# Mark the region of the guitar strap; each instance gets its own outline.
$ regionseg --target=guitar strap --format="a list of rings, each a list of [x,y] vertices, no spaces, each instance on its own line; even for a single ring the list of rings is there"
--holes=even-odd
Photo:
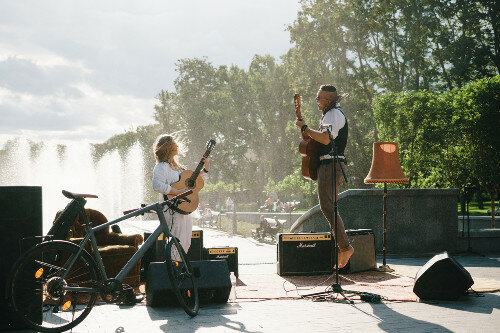
[[[340,99],[340,97],[338,96],[324,108],[322,112],[323,116],[329,111],[334,108]]]

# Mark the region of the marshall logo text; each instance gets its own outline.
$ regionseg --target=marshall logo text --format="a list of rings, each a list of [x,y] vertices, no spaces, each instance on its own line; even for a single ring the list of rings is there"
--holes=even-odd
[[[318,243],[306,243],[300,242],[297,246],[297,248],[315,248],[317,244]]]

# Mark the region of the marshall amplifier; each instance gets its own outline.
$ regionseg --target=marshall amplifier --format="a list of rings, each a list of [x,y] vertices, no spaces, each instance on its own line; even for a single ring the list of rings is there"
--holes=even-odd
[[[142,282],[146,282],[147,273],[149,266],[150,262],[164,261],[165,259],[163,239],[163,232],[158,238],[155,245],[151,246],[146,252],[141,260],[140,281]],[[192,233],[191,244],[187,254],[189,260],[192,261],[198,260],[202,260],[203,246],[203,230],[193,230]],[[146,231],[144,234],[144,240],[147,240],[151,233]]]
[[[347,265],[339,270],[340,273],[352,273],[374,269],[376,268],[375,246],[375,242],[373,230],[369,229],[358,229],[356,230],[346,230],[347,235],[351,243],[355,250]]]
[[[190,247],[187,253],[187,258],[191,261],[198,261],[203,259],[203,230],[199,229],[200,230],[192,230],[191,243]],[[163,239],[163,234],[164,233],[160,234],[156,243],[156,249],[154,257],[154,261],[165,261],[165,253]]]
[[[228,267],[229,271],[234,273],[235,277],[239,277],[238,270],[238,247],[213,247],[204,249],[205,255],[204,259],[209,260],[226,260]]]
[[[191,261],[198,261],[203,259],[202,252],[203,254],[203,230],[199,229],[197,230],[192,230],[191,244],[187,254],[188,259]]]
[[[278,275],[282,276],[287,275],[308,275],[331,274],[333,265],[332,257],[333,243],[331,233],[289,233],[278,235],[277,253],[278,257]]]

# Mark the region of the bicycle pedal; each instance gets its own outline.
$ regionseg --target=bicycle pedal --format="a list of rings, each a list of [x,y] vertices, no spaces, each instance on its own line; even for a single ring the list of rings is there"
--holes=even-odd
[[[121,291],[120,299],[118,303],[122,305],[135,305],[137,302],[136,296],[134,290],[131,288],[127,288]]]

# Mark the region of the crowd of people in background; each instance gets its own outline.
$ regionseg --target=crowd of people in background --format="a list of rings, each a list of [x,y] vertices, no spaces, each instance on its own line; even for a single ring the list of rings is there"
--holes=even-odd
[[[214,214],[217,215],[220,213],[231,212],[235,211],[235,203],[232,198],[228,196],[225,201],[219,204],[211,205],[209,203],[201,201],[199,210],[201,217],[207,220],[211,220]],[[265,200],[263,205],[259,206],[258,212],[288,213],[292,212],[297,209],[298,204],[299,205],[300,201],[293,201],[283,202],[279,199],[272,196],[270,196]]]
[[[291,212],[296,209],[298,205],[300,202],[299,201],[295,201],[283,202],[279,199],[274,200],[273,197],[268,197],[262,206],[259,207],[259,212],[283,212],[287,213]]]

